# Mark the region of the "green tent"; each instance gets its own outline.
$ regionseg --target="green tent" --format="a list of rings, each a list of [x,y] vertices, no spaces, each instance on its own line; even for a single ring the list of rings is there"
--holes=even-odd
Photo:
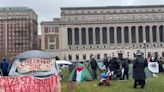
[[[145,71],[147,77],[152,77],[153,76],[151,71],[150,71],[146,66]],[[129,64],[129,75],[132,76],[133,74],[133,64]]]
[[[92,80],[92,78],[91,74],[88,70],[85,65],[81,64],[78,64],[76,67],[76,68],[74,68],[69,76],[68,81],[87,81]],[[82,71],[81,69],[79,73],[77,69],[79,67],[83,68],[82,69]]]

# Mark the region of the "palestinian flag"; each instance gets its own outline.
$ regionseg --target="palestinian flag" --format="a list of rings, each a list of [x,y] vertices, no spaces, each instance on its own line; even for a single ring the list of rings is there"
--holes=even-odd
[[[83,67],[82,66],[78,66],[76,69],[76,81],[78,81],[78,82],[82,80],[81,78],[83,77],[81,76],[85,74],[85,71],[81,71],[83,70]]]
[[[82,64],[78,64],[78,66],[74,69],[73,70],[70,75],[68,81],[75,81],[79,82],[87,80],[92,80],[91,74],[90,73],[86,67],[84,67],[86,66]]]

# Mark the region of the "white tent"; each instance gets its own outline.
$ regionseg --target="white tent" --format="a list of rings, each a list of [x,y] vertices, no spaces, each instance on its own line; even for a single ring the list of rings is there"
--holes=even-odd
[[[65,65],[63,64],[67,65],[74,64],[72,62],[64,60],[56,60],[56,64],[58,64]]]
[[[74,64],[72,62],[64,60],[56,60],[56,66],[58,73],[60,71],[59,66],[62,65],[69,65]]]

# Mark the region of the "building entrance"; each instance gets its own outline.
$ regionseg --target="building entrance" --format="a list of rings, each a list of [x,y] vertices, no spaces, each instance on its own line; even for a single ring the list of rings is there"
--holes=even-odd
[[[118,53],[118,58],[123,58],[123,53]]]

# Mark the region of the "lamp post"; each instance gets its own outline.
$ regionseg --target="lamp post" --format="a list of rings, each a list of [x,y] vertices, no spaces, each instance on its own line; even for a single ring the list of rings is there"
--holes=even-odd
[[[143,41],[144,44],[145,56],[146,59],[146,40]]]

